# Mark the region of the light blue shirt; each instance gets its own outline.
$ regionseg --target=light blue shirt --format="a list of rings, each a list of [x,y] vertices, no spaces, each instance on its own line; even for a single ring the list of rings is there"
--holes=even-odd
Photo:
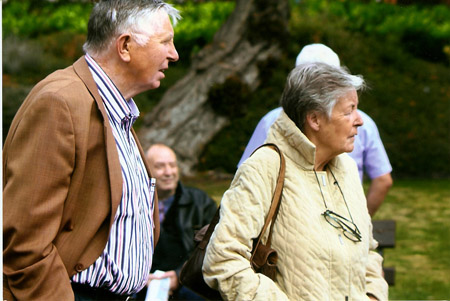
[[[363,120],[364,124],[358,128],[358,134],[355,138],[354,147],[353,151],[349,155],[356,161],[358,168],[361,181],[365,172],[371,180],[373,179],[391,172],[392,168],[375,123],[368,115],[360,110],[358,111]],[[271,126],[279,116],[283,108],[279,107],[269,112],[259,121],[241,158],[238,164],[238,167],[249,157],[256,148],[263,144],[267,137],[268,131]]]

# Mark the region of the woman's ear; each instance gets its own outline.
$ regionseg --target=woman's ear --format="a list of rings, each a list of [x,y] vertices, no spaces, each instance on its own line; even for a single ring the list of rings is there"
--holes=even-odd
[[[128,34],[121,34],[116,40],[116,46],[117,52],[120,58],[125,62],[129,62],[131,59],[131,36]]]
[[[318,113],[316,112],[311,112],[306,115],[306,123],[311,130],[315,131],[319,131],[320,127],[320,117]]]

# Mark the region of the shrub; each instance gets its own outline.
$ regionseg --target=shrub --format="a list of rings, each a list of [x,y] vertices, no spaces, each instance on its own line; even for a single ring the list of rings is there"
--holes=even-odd
[[[43,48],[38,42],[27,39],[21,39],[16,36],[8,36],[3,41],[2,55],[3,59],[3,72],[6,74],[12,74],[16,75],[24,72],[27,73],[36,73],[41,71],[45,61]]]
[[[66,3],[62,4],[54,3],[45,3],[45,5],[33,5],[33,1],[10,1],[2,6],[2,27],[3,37],[13,35],[23,37],[35,37],[48,34],[53,32],[64,31],[68,31],[72,33],[85,33],[89,16],[92,6],[84,3]]]
[[[3,115],[3,133],[7,134],[11,120],[21,103],[32,86],[52,71],[72,64],[83,52],[81,48],[85,38],[89,16],[93,4],[66,1],[54,2],[37,2],[26,0],[24,1],[9,1],[2,5],[3,13],[2,21],[3,37],[3,69],[4,77],[3,94],[8,94],[8,98],[4,97],[3,108],[7,110]],[[166,72],[167,78],[163,81],[160,89],[138,95],[135,99],[142,113],[148,112],[162,96],[164,91],[179,78],[185,74],[191,55],[211,41],[214,34],[234,8],[234,2],[210,2],[199,4],[188,3],[176,6],[181,10],[183,18],[175,28],[175,42],[182,61],[174,65]],[[142,123],[140,119],[137,126]]]
[[[234,81],[230,82],[236,90],[244,91],[243,103],[227,111],[220,87],[210,95],[216,100],[210,101],[217,110],[230,117],[230,124],[217,135],[206,148],[200,159],[199,169],[220,169],[230,172],[234,172],[239,159],[259,119],[270,110],[277,107],[287,74],[293,67],[296,56],[304,45],[315,42],[327,44],[339,54],[342,63],[354,73],[363,75],[371,88],[360,97],[360,107],[375,120],[394,169],[394,177],[450,177],[450,86],[448,82],[450,50],[450,7],[441,5],[433,6],[396,6],[380,3],[344,0],[337,1],[317,0],[291,0],[290,41],[284,57],[279,61],[271,61],[259,67],[264,85],[251,93]],[[55,69],[69,65],[81,54],[81,46],[90,9],[89,5],[77,3],[30,5],[31,1],[8,1],[3,7],[3,130],[5,135],[15,111],[31,86]],[[175,44],[182,60],[174,65],[166,72],[167,77],[159,89],[138,95],[135,99],[142,113],[148,112],[162,96],[165,90],[185,74],[191,55],[211,41],[215,33],[234,8],[234,3],[213,1],[200,4],[187,3],[177,6],[182,12],[183,19],[175,29]]]
[[[201,170],[209,170],[214,169],[230,173],[234,173],[248,141],[257,123],[262,116],[270,110],[278,106],[280,96],[284,87],[284,82],[286,75],[292,67],[293,61],[286,59],[278,61],[273,59],[269,59],[266,65],[258,66],[261,71],[261,79],[262,85],[254,91],[250,92],[246,89],[245,93],[246,97],[239,100],[244,103],[236,110],[236,114],[230,115],[233,110],[226,111],[230,121],[229,125],[219,132],[207,146],[204,151],[199,160],[200,162],[198,168]],[[246,115],[241,115],[243,111]]]
[[[411,6],[389,5],[372,2],[366,4],[356,1],[347,0],[345,1],[321,1],[326,4],[322,10],[336,17],[342,18],[346,24],[346,28],[352,31],[363,33],[369,36],[376,36],[381,39],[390,36],[394,38],[399,46],[403,47],[405,50],[419,58],[445,63],[450,63],[449,56],[445,54],[444,47],[450,45],[450,11],[449,7],[444,5],[426,6],[409,5]],[[305,6],[309,6],[311,2],[305,1]]]
[[[353,73],[363,75],[371,88],[360,96],[360,108],[371,116],[376,122],[393,168],[393,177],[450,177],[450,143],[449,139],[450,121],[450,95],[448,54],[444,56],[445,51],[450,52],[450,8],[443,6],[420,7],[416,6],[403,7],[377,3],[366,4],[354,1],[336,1],[304,0],[292,7],[290,23],[291,41],[287,55],[278,65],[279,69],[269,74],[267,84],[252,93],[247,116],[231,121],[230,125],[215,137],[202,155],[200,168],[205,169],[221,167],[229,172],[234,172],[238,161],[257,123],[262,116],[277,105],[288,72],[294,65],[295,57],[304,45],[315,42],[327,44],[339,54],[342,64],[346,65]],[[274,93],[266,93],[269,89]]]
[[[234,8],[234,2],[207,2],[200,4],[195,4],[191,2],[188,2],[184,4],[175,6],[181,11],[182,19],[174,29],[175,33],[174,42],[184,64],[189,64],[191,56],[197,52],[207,44],[212,41],[214,35],[229,15],[230,15]]]

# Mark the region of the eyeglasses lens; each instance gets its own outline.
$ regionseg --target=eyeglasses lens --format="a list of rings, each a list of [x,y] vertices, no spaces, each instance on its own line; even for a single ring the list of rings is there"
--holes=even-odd
[[[361,235],[359,230],[356,225],[352,222],[341,216],[335,213],[330,210],[327,210],[322,214],[327,222],[332,226],[336,228],[341,228],[343,231],[344,236],[351,240],[356,242],[361,241]]]

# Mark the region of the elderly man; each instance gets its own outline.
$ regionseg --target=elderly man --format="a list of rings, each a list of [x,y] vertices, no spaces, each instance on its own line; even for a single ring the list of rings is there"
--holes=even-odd
[[[178,279],[181,268],[195,247],[193,238],[194,232],[210,222],[216,211],[217,207],[214,201],[204,192],[198,189],[184,186],[179,180],[179,172],[176,155],[172,149],[165,145],[161,144],[154,144],[148,149],[147,154],[151,171],[156,180],[156,186],[159,198],[160,217],[161,225],[161,234],[159,243],[155,250],[152,272],[156,270],[161,270],[166,272],[161,275],[151,275],[151,279],[171,278],[170,290],[171,298],[175,300],[195,300],[199,297],[185,287],[180,287]]]
[[[138,93],[158,87],[170,62],[178,61],[178,54],[173,43],[174,32],[172,26],[179,18],[178,10],[160,0],[117,0],[97,2],[89,19],[87,39],[84,48],[86,54],[68,68],[54,72],[34,87],[15,116],[5,143],[3,153],[3,278],[4,300],[124,300],[142,289],[148,281],[152,263],[152,254],[159,235],[157,198],[154,192],[154,182],[144,159],[145,155],[131,126],[140,114],[132,98]]]
[[[349,154],[357,164],[361,181],[365,172],[371,181],[366,195],[369,214],[373,216],[383,202],[387,194],[393,183],[391,175],[392,168],[375,123],[367,114],[358,109],[363,121],[363,125],[358,128],[358,134],[355,138],[354,149]],[[310,44],[303,47],[296,60],[296,66],[308,62],[321,62],[338,67],[340,66],[340,60],[338,56],[332,49],[325,45],[321,44]],[[244,162],[259,145],[263,144],[266,138],[270,127],[280,115],[283,108],[279,107],[267,113],[258,123],[239,162],[238,167]]]

